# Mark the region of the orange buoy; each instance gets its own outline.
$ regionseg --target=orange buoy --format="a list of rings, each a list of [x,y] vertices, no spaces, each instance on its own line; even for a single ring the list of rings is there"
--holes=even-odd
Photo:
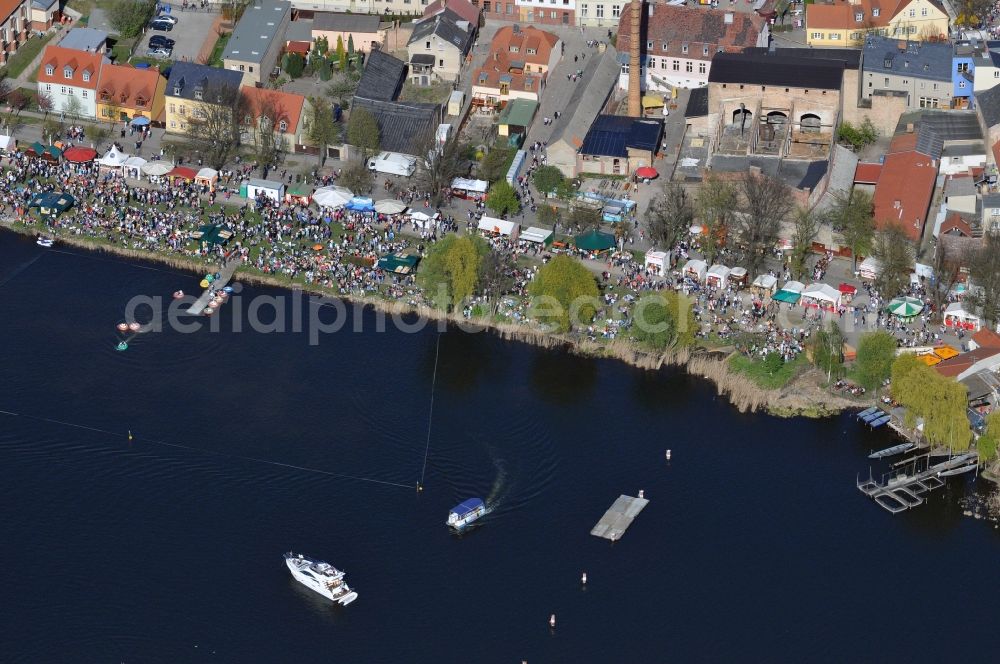
[[[122,322],[116,326],[119,331],[123,332],[128,331],[129,327],[126,323]]]

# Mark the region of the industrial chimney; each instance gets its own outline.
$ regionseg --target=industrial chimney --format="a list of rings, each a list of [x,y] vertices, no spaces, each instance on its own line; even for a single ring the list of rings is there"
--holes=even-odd
[[[631,0],[630,7],[631,32],[630,37],[630,55],[628,97],[628,114],[632,117],[641,117],[641,77],[642,73],[641,62],[641,32],[642,0]]]

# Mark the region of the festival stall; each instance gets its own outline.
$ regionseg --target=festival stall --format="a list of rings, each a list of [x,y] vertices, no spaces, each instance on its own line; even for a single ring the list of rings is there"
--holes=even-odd
[[[602,232],[595,229],[574,237],[574,244],[579,251],[600,252],[612,249],[615,245],[615,237],[611,234]]]
[[[805,287],[801,292],[802,302],[805,307],[810,307],[817,308],[824,311],[836,311],[841,303],[841,295],[840,291],[824,283],[813,283]]]
[[[343,206],[353,198],[353,192],[344,187],[334,186],[318,188],[313,194],[312,199],[319,207],[332,208],[338,208]]]
[[[260,179],[249,179],[241,188],[241,194],[250,200],[256,200],[262,197],[267,198],[275,202],[279,202],[283,199],[285,187],[283,183],[275,181]]]
[[[418,210],[411,210],[408,215],[411,222],[419,228],[427,230],[426,229],[434,227],[439,216],[438,212],[432,216]]]
[[[517,239],[520,229],[519,224],[509,221],[484,215],[479,221],[478,226],[478,230],[488,234],[493,234]]]
[[[219,172],[216,170],[208,167],[204,167],[197,172],[194,180],[197,185],[208,187],[209,191],[214,191],[219,178]]]
[[[401,201],[393,199],[382,199],[374,203],[374,207],[375,211],[381,214],[401,214],[407,210],[407,205]]]
[[[714,264],[706,272],[705,282],[707,286],[723,289],[728,286],[728,280],[731,270],[726,266],[719,264]]]
[[[707,262],[698,259],[688,260],[683,269],[683,276],[694,280],[700,283],[702,283],[705,279],[707,271]]]
[[[136,156],[129,156],[122,165],[122,169],[124,177],[131,177],[135,179],[139,179],[141,175],[141,169],[147,162],[144,158]]]
[[[861,264],[858,267],[858,274],[860,278],[871,281],[877,278],[881,270],[881,264],[876,258],[869,256],[863,260]]]
[[[519,239],[529,242],[537,243],[547,247],[551,245],[554,235],[552,230],[536,227],[529,227],[520,234]]]
[[[376,266],[380,269],[396,274],[408,275],[412,273],[420,259],[420,257],[416,255],[401,252],[384,256],[379,259]]]
[[[453,195],[463,199],[479,200],[487,194],[488,182],[482,180],[459,178],[455,178],[451,184],[451,190]]]
[[[738,289],[747,287],[748,277],[747,269],[741,267],[735,267],[730,270],[729,277],[729,284]]]
[[[354,196],[344,205],[345,209],[357,212],[369,212],[375,210],[373,198],[359,196]]]
[[[217,245],[225,245],[234,235],[233,231],[227,226],[220,224],[210,224],[201,226],[198,230],[191,233],[191,238],[198,240],[203,249]]]
[[[163,161],[148,161],[140,165],[140,169],[141,173],[150,177],[162,177],[172,170],[172,165]]]
[[[123,164],[128,160],[129,156],[118,150],[116,146],[112,145],[112,147],[101,157],[97,161],[99,168],[118,169],[122,168]]]
[[[842,296],[843,301],[848,303],[852,301],[853,297],[857,294],[857,288],[849,284],[843,282],[839,284],[838,289]]]
[[[756,277],[750,287],[751,294],[760,298],[773,296],[777,289],[777,278],[769,274],[761,274]]]
[[[81,164],[93,162],[97,157],[97,151],[91,148],[83,146],[74,146],[67,149],[63,152],[63,156],[69,163]]]
[[[313,192],[312,187],[303,184],[299,184],[294,186],[290,186],[285,193],[285,203],[294,204],[309,205],[311,200],[311,196]]]
[[[42,192],[33,196],[28,205],[28,209],[37,208],[41,215],[54,217],[67,210],[75,204],[75,199],[72,195],[61,192]]]
[[[944,312],[943,321],[946,326],[958,329],[977,331],[981,330],[981,320],[979,316],[966,310],[961,302],[953,302],[948,305]]]
[[[805,287],[801,282],[790,280],[785,283],[782,288],[772,295],[773,300],[790,304],[794,304],[798,303],[802,296],[802,292]]]
[[[173,184],[179,180],[187,182],[193,182],[198,172],[191,168],[180,166],[176,166],[166,173],[166,176]]]
[[[911,321],[924,310],[924,302],[916,297],[898,297],[890,301],[885,310],[905,322]]]
[[[664,275],[669,268],[669,256],[667,252],[652,250],[647,251],[644,257],[644,267],[647,269],[653,269],[657,274]]]
[[[12,152],[17,150],[17,143],[16,139],[12,136],[6,135],[0,135],[0,151],[6,152],[8,151]]]
[[[62,152],[56,147],[51,145],[47,146],[39,142],[35,142],[26,149],[26,153],[32,156],[54,163],[59,162],[62,156]]]

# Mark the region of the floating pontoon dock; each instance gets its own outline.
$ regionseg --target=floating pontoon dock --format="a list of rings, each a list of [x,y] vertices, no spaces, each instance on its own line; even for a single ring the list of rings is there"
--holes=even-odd
[[[904,470],[892,472],[880,483],[870,477],[865,481],[857,483],[858,489],[873,499],[885,509],[893,513],[897,513],[922,504],[925,499],[921,496],[945,485],[943,478],[975,470],[979,457],[974,453],[967,453],[951,457],[942,462],[930,465],[930,455],[925,455],[905,461],[913,466],[909,474]],[[924,470],[918,470],[922,464]]]
[[[613,541],[620,539],[635,518],[649,502],[647,499],[621,495],[607,511],[591,531],[592,535]]]
[[[187,311],[188,314],[195,315],[202,314],[213,297],[213,292],[219,291],[227,285],[242,261],[238,258],[230,261],[218,272],[219,277],[214,280],[198,299]]]

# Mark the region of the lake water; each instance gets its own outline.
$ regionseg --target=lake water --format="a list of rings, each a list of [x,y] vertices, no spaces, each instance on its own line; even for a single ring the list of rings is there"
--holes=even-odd
[[[362,332],[340,331],[310,346],[307,333],[233,333],[232,312],[246,313],[251,297],[281,291],[248,288],[219,315],[220,331],[150,333],[134,337],[127,352],[115,352],[117,324],[130,297],[197,290],[196,276],[72,249],[45,250],[7,233],[0,235],[0,386],[0,498],[3,508],[1,660],[8,662],[561,662],[981,660],[990,644],[1000,580],[993,572],[999,537],[991,524],[962,516],[962,498],[978,487],[973,479],[955,479],[924,506],[894,517],[856,491],[856,472],[868,473],[868,450],[892,443],[889,434],[867,432],[849,415],[820,421],[738,414],[705,383],[675,371],[651,372],[453,330],[442,335],[424,493],[414,491],[423,465],[437,332],[376,331],[373,312],[361,315]],[[336,607],[292,580],[280,556],[291,548],[341,567],[361,597],[349,607]],[[641,490],[651,502],[622,540],[613,545],[588,533],[617,495]],[[449,506],[473,495],[488,497],[496,509],[473,531],[455,537],[444,524]]]

